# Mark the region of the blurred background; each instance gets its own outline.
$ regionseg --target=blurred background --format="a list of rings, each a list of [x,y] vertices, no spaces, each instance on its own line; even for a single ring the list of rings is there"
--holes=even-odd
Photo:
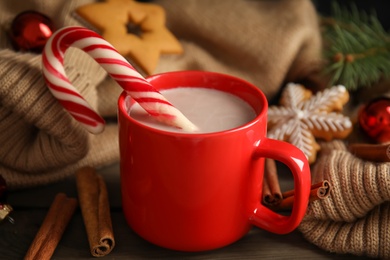
[[[357,8],[368,13],[375,12],[379,20],[385,29],[388,31],[390,26],[390,17],[389,12],[390,2],[382,0],[313,0],[313,4],[314,3],[319,13],[328,17],[331,13],[331,6],[333,2],[337,2],[341,6],[349,8],[351,5],[356,5]]]

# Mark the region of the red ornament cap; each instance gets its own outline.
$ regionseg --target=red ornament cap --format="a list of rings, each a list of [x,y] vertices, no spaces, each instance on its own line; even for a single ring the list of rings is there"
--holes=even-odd
[[[27,51],[38,53],[42,51],[47,41],[54,31],[54,26],[50,18],[38,12],[29,10],[21,13],[15,17],[11,25],[10,32],[10,36],[13,44],[16,50]]]
[[[359,123],[362,128],[366,134],[374,140],[379,143],[385,143],[390,142],[390,99],[385,97],[381,97],[373,100],[362,108],[359,113],[358,117]]]

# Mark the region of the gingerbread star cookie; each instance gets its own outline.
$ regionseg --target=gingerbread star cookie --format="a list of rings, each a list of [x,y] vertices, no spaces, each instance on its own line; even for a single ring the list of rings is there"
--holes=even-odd
[[[349,99],[349,94],[345,87],[340,85],[327,89],[314,95],[302,85],[289,83],[283,91],[279,106],[270,106],[268,113],[268,137],[271,138],[286,141],[301,149],[308,159],[309,163],[313,163],[316,159],[317,152],[320,148],[315,138],[320,138],[329,141],[335,138],[346,138],[352,130],[352,123],[349,117],[343,115],[340,112]]]
[[[108,0],[104,2],[98,2],[82,6],[76,9],[76,13],[98,30],[102,37],[113,45],[121,55],[126,56],[131,59],[148,75],[152,74],[156,67],[161,54],[179,54],[183,52],[182,46],[172,33],[165,27],[165,12],[163,8],[155,4],[137,2],[132,0]]]

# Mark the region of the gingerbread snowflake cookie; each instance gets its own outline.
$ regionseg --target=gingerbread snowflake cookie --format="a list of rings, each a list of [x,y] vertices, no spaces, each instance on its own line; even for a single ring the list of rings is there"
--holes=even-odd
[[[343,115],[340,112],[349,99],[349,94],[345,87],[340,85],[327,89],[314,95],[302,85],[289,83],[283,91],[279,106],[270,106],[268,112],[268,137],[275,139],[287,141],[302,150],[307,157],[309,162],[313,163],[316,159],[317,152],[320,148],[316,141],[316,137],[329,141],[335,138],[345,138],[352,130],[352,123],[349,117]]]

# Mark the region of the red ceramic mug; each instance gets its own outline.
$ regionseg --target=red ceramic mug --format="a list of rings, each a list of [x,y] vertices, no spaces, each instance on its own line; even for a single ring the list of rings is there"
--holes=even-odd
[[[184,86],[213,88],[234,94],[244,100],[255,110],[257,115],[255,119],[239,127],[219,132],[200,134],[170,132],[156,129],[142,124],[130,117],[129,112],[134,101],[124,93],[120,96],[118,104],[122,202],[125,218],[132,229],[143,238],[159,246],[182,251],[198,251],[214,249],[225,246],[236,241],[245,235],[253,225],[271,232],[281,234],[290,232],[298,226],[304,215],[308,204],[310,185],[310,170],[305,155],[296,147],[285,142],[266,138],[267,118],[267,101],[263,93],[256,86],[237,78],[217,73],[197,71],[182,71],[156,75],[148,78],[152,85],[160,90]],[[261,201],[264,161],[265,157],[275,159],[287,165],[293,174],[296,192],[293,209],[289,216],[280,215],[263,206]]]

